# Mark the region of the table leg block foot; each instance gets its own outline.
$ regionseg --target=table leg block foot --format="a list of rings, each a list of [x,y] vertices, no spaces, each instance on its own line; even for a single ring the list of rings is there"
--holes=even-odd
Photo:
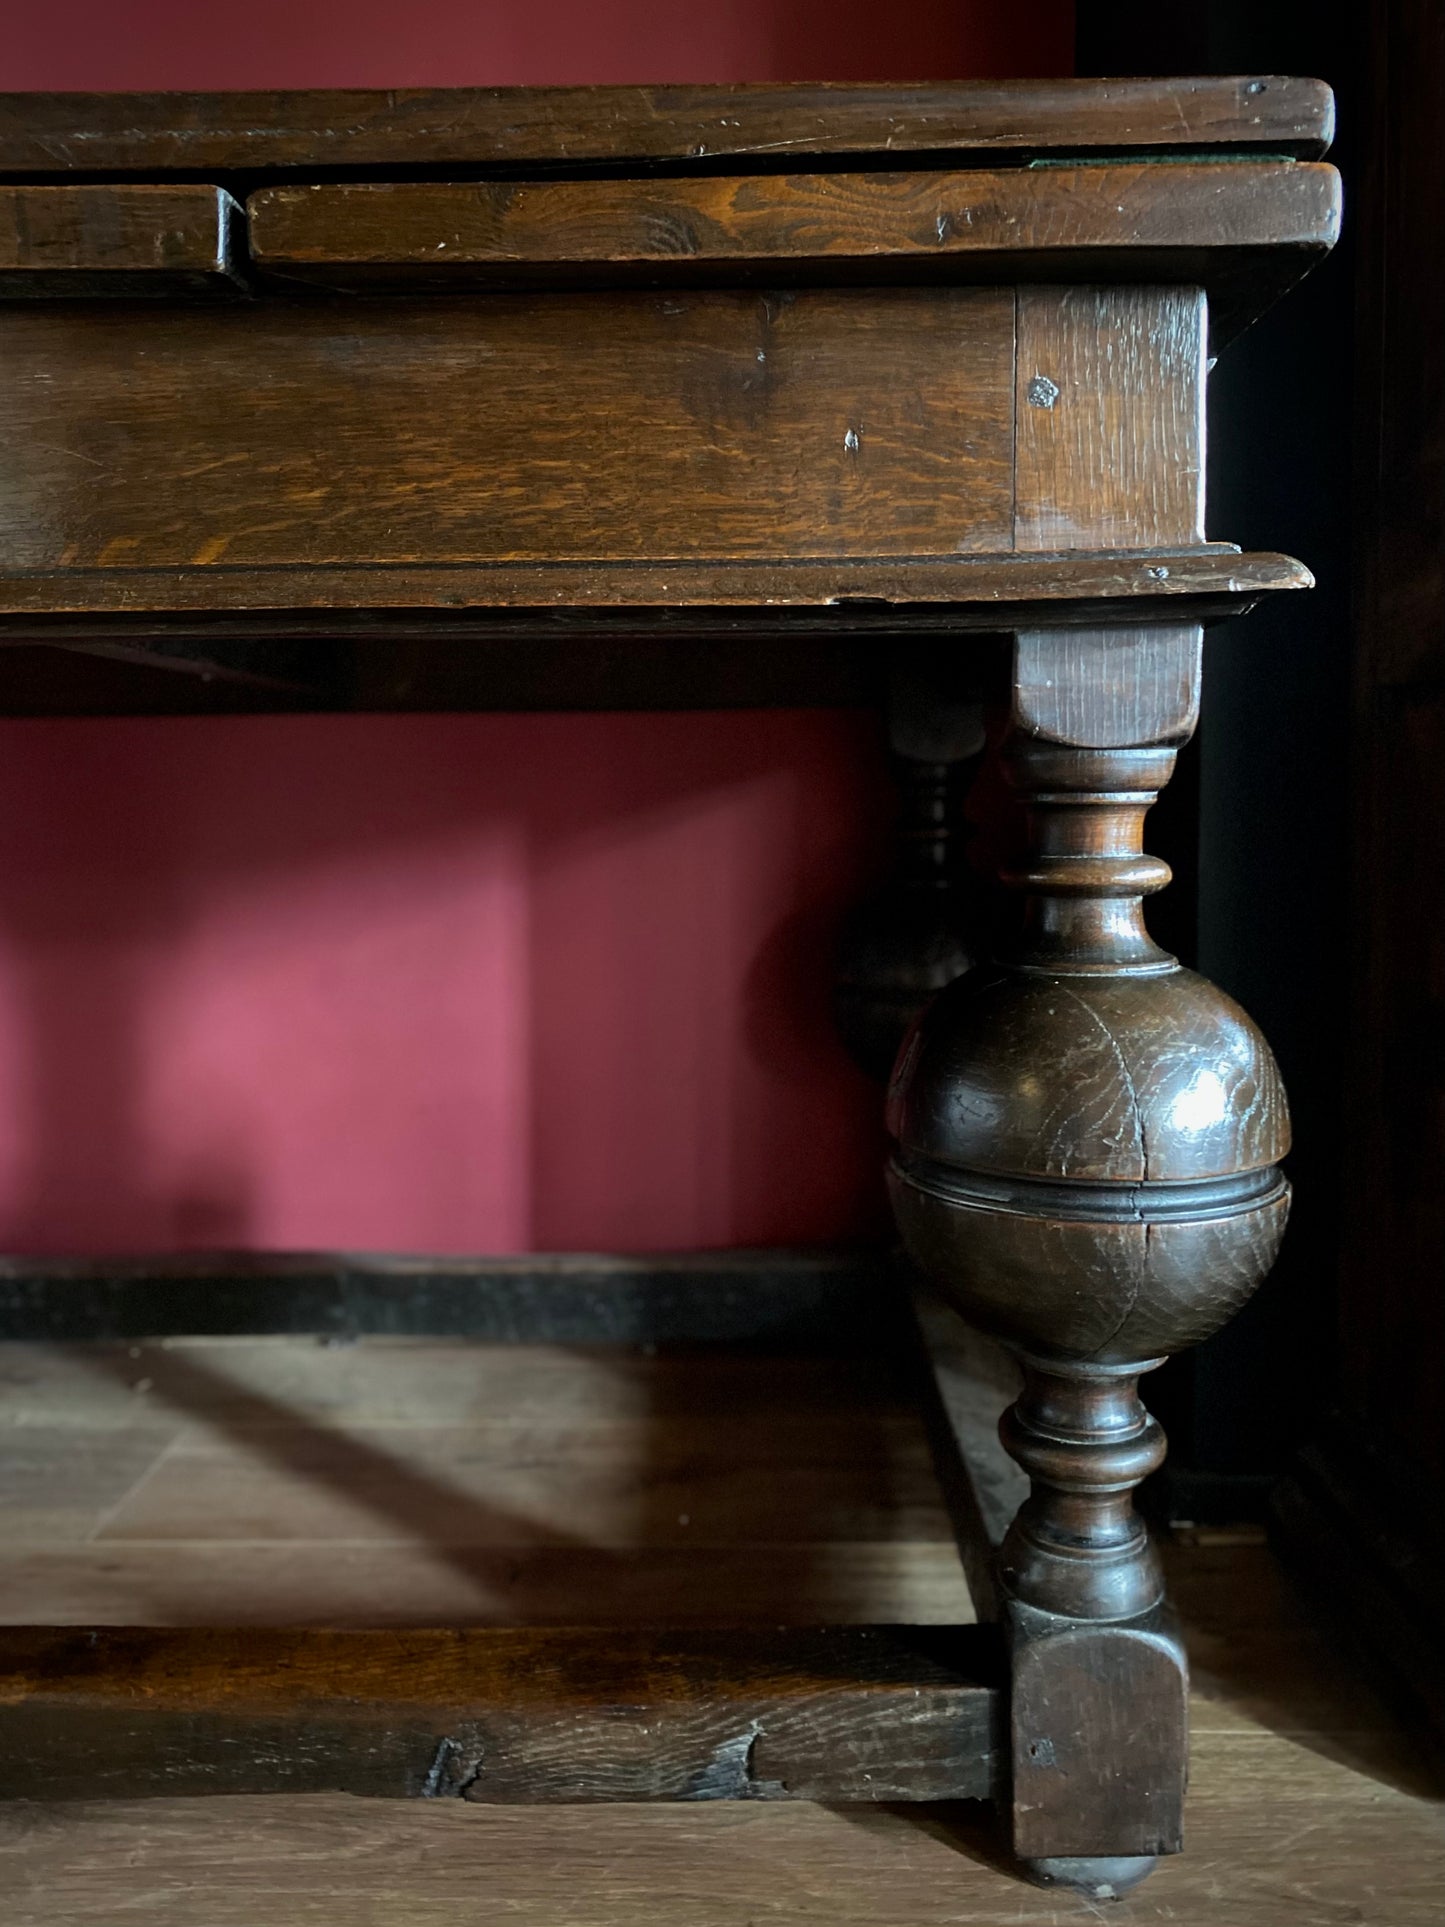
[[[1015,1854],[1036,1874],[1037,1868],[1136,1866],[1138,1879],[1158,1855],[1180,1851],[1187,1756],[1187,1671],[1183,1651],[1163,1611],[1137,1623],[1114,1625],[1072,1623],[1015,1603],[1006,1610],[1012,1665],[1010,1732],[1012,1835]]]

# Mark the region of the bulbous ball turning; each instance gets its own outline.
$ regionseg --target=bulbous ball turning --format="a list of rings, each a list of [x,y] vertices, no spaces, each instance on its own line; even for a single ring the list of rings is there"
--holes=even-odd
[[[896,1147],[890,1178],[897,1221],[911,1254],[974,1322],[1043,1356],[1118,1362],[1155,1358],[1198,1341],[1226,1322],[1268,1271],[1283,1231],[1290,1193],[1276,1163],[1290,1145],[1287,1108],[1278,1069],[1259,1031],[1233,1001],[1201,977],[1181,969],[1135,974],[1057,974],[989,967],[971,972],[938,997],[904,1042],[890,1088],[889,1125]]]

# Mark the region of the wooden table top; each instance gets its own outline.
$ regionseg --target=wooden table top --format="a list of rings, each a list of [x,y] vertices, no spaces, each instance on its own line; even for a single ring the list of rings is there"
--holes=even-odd
[[[985,155],[1018,162],[1045,153],[1109,153],[1198,148],[1318,158],[1330,145],[1335,114],[1330,89],[1317,80],[1275,76],[1176,78],[997,80],[919,84],[756,84],[235,93],[0,93],[0,175],[44,176],[74,170],[145,175],[217,169],[428,168],[468,165],[564,171],[639,165],[737,165],[779,172],[816,158],[837,165],[917,165],[920,157]]]
[[[859,641],[998,634],[1023,623],[1219,618],[1311,578],[1297,563],[1205,540],[1203,403],[1208,359],[1329,251],[1340,226],[1339,176],[1324,162],[1334,107],[1321,82],[1271,77],[874,86],[655,87],[300,94],[0,95],[0,439],[0,643],[81,649],[190,676],[197,706],[216,707],[218,685],[310,708],[347,700],[317,651],[338,639],[658,638]]]

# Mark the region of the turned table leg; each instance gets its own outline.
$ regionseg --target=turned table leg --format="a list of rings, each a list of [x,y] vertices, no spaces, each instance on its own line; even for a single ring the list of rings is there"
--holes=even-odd
[[[1288,1147],[1287,1111],[1277,1069],[1260,1034],[1229,998],[1155,946],[1144,927],[1142,898],[1168,881],[1168,867],[1142,854],[1143,821],[1197,717],[1201,632],[1193,623],[1021,632],[1015,639],[1009,771],[1030,823],[1027,859],[1005,881],[1025,894],[1022,934],[1008,956],[972,971],[939,996],[903,1045],[890,1094],[894,1207],[908,1250],[966,1316],[1017,1351],[1025,1389],[1002,1423],[1003,1442],[1032,1484],[1000,1550],[998,1580],[1012,1669],[1011,1786],[1013,1845],[1037,1877],[1101,1894],[1123,1890],[1180,1843],[1187,1742],[1184,1657],[1169,1622],[1158,1558],[1133,1504],[1134,1487],[1163,1460],[1163,1436],[1138,1397],[1139,1376],[1224,1323],[1268,1271],[1285,1224],[1289,1189],[1277,1163]]]
[[[937,676],[903,649],[890,677],[887,710],[890,761],[899,797],[892,870],[884,886],[858,906],[841,929],[836,957],[833,1008],[838,1033],[857,1064],[881,1083],[887,1080],[909,1025],[928,1001],[984,954],[980,940],[987,922],[986,884],[967,864],[964,804],[982,758],[985,736],[982,703],[948,698],[939,691]]]

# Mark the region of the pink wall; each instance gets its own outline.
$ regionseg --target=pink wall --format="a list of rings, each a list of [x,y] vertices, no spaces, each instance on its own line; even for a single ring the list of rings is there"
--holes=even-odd
[[[876,1093],[848,1066],[827,1025],[828,950],[838,915],[877,868],[887,799],[871,717],[788,712],[719,715],[237,719],[0,723],[0,1247],[43,1252],[231,1246],[434,1250],[645,1249],[847,1239],[881,1224]],[[238,13],[185,0],[91,0],[23,9],[0,46],[0,88],[172,88],[947,76],[1068,71],[1071,7],[927,0],[894,11],[843,0],[746,0],[692,7],[647,0],[393,6],[392,0],[254,0]]]
[[[184,0],[32,0],[7,17],[0,63],[0,87],[23,89],[209,89],[347,86],[361,87],[833,79],[898,80],[1065,73],[1072,68],[1072,0],[911,0],[888,7],[875,0],[416,0],[402,8],[393,0],[249,0],[237,8]]]

